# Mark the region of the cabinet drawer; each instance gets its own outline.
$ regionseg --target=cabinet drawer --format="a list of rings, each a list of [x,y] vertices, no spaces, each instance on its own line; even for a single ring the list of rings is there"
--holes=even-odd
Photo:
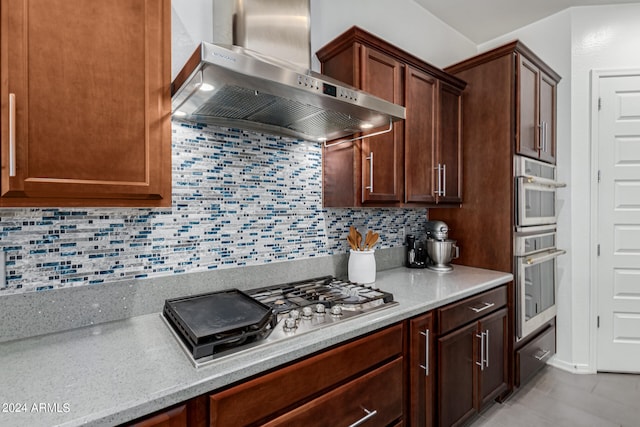
[[[322,353],[210,396],[210,418],[212,427],[225,426],[238,426],[258,422],[295,405],[299,402],[319,394],[373,368],[382,362],[401,355],[403,350],[403,324],[401,323],[371,335]]]
[[[315,426],[322,427],[330,425],[352,425],[360,421],[367,426],[387,426],[402,416],[403,404],[402,396],[403,370],[401,357],[381,367],[291,411],[264,425],[269,427],[282,426]]]
[[[556,353],[556,340],[555,327],[551,326],[537,337],[520,349],[516,351],[516,369],[517,377],[515,382],[518,387],[521,383],[525,383],[537,372],[545,366],[547,361]]]
[[[487,291],[441,308],[437,310],[437,328],[439,334],[444,334],[467,323],[475,320],[499,309],[506,305],[507,301],[507,287],[504,285],[495,289]]]

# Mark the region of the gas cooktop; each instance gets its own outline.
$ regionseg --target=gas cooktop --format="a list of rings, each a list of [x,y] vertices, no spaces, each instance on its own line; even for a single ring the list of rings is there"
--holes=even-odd
[[[162,316],[196,367],[251,348],[276,342],[396,304],[391,293],[382,291],[372,286],[366,286],[326,276],[308,280],[280,285],[259,288],[244,292],[234,289],[166,300]]]

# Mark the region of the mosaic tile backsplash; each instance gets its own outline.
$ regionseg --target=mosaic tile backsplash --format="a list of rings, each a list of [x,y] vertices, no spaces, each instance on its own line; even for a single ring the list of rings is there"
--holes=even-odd
[[[417,233],[423,228],[427,209],[322,209],[321,148],[318,143],[271,136],[231,129],[173,121],[173,199],[172,208],[0,209],[0,249],[7,254],[7,285],[0,288],[0,296],[11,294],[85,285],[94,285],[128,279],[153,277],[347,253],[346,235],[351,224],[362,230],[373,229],[380,233],[379,248],[402,246],[403,231]]]

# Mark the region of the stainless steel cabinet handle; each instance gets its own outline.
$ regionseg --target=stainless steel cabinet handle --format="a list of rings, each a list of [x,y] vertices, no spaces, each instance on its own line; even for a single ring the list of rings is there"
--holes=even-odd
[[[349,426],[350,427],[355,427],[360,425],[376,415],[377,415],[377,410],[371,411],[365,408],[362,409],[365,411],[366,415],[354,423]]]
[[[544,136],[545,134],[544,141],[544,150],[545,152],[549,152],[548,135],[547,131],[548,127],[548,123],[547,122],[543,122],[544,124]]]
[[[373,172],[374,166],[374,153],[371,151],[369,156],[365,158],[367,159],[365,160],[369,160],[370,164],[369,177],[369,186],[364,187],[371,192],[375,191],[374,190],[374,186],[373,182],[374,176]]]
[[[421,368],[425,370],[425,376],[429,376],[429,338],[430,332],[427,328],[424,332],[420,332],[421,335],[425,336],[425,361],[424,365],[419,365]]]
[[[476,365],[480,366],[482,372],[484,370],[485,350],[485,334],[486,333],[482,332],[480,334],[476,334],[476,338],[480,338],[480,347],[481,351],[480,362],[476,361]]]
[[[442,177],[441,173],[442,167],[441,169],[441,164],[438,164],[438,166],[434,168],[437,172],[437,179],[438,185],[437,183],[437,188],[434,192],[436,196],[441,196],[442,194]]]
[[[534,358],[540,361],[541,361],[547,357],[551,352],[551,350],[540,350],[543,352],[539,355],[538,354],[534,355]]]
[[[446,197],[446,187],[447,189],[446,180],[446,164],[443,164],[442,169],[443,180],[442,195],[444,197]]]
[[[495,306],[495,303],[490,303],[484,302],[482,307],[479,308],[475,307],[467,307],[471,310],[477,313],[481,312]]]
[[[537,143],[534,148],[536,150],[542,150],[543,140],[544,137],[543,132],[544,134],[543,127],[543,122],[540,122],[537,127],[538,127],[539,132],[539,137]]]
[[[485,342],[486,349],[485,350],[485,367],[489,369],[489,330],[487,330],[489,329],[485,330],[486,341]]]
[[[15,94],[11,93],[9,95],[9,177],[16,177],[16,118],[16,107]]]

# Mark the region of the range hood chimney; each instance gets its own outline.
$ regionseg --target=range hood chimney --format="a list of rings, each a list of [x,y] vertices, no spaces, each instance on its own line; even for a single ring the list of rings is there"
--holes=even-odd
[[[335,140],[376,127],[389,126],[394,121],[406,118],[404,107],[386,101],[310,70],[310,11],[309,0],[214,0],[214,43],[202,42],[172,83],[172,104],[173,116],[185,120],[239,128],[318,141]]]

